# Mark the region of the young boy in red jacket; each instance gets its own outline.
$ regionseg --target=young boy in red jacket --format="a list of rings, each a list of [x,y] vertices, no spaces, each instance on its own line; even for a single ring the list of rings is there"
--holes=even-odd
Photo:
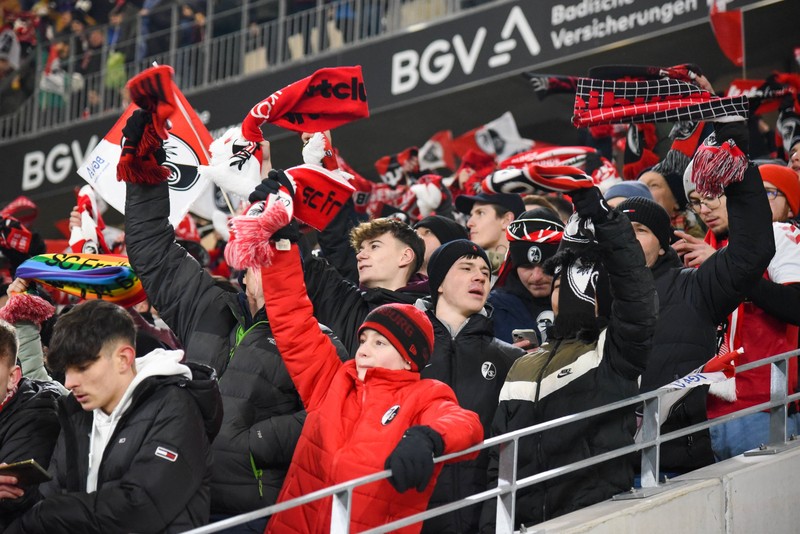
[[[306,291],[298,246],[293,243],[289,251],[272,250],[271,265],[261,267],[266,309],[277,346],[306,408],[307,417],[278,501],[282,502],[340,483],[387,469],[392,469],[392,478],[356,488],[352,495],[351,530],[357,533],[425,510],[443,464],[433,465],[434,457],[468,448],[482,442],[483,430],[477,414],[460,407],[451,388],[442,382],[420,378],[419,371],[427,365],[432,351],[433,328],[425,313],[409,304],[387,304],[374,309],[359,328],[359,346],[353,359],[342,364],[332,343],[320,330]],[[267,530],[273,534],[329,532],[332,499],[328,498],[272,515]],[[396,532],[419,533],[421,522]],[[280,232],[291,239],[292,230]],[[458,459],[467,460],[477,456],[473,454]]]

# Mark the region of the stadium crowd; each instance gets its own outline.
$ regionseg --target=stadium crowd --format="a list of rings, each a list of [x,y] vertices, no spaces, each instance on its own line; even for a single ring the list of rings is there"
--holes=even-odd
[[[330,131],[302,134],[304,161],[349,180],[348,198],[321,225],[300,219],[300,171],[282,169],[267,140],[229,143],[238,170],[254,163],[259,180],[234,213],[212,223],[187,217],[176,227],[169,223],[170,195],[162,143],[164,123],[154,109],[137,109],[126,122],[118,176],[126,184],[124,233],[102,223],[103,201],[86,185],[69,217],[71,254],[124,254],[142,286],[141,297],[123,307],[103,298],[80,299],[22,273],[46,249],[24,200],[1,211],[0,247],[7,269],[0,325],[0,463],[35,460],[49,475],[0,468],[0,525],[4,532],[179,532],[251,511],[388,468],[392,477],[360,487],[352,495],[351,529],[359,532],[496,486],[499,451],[489,450],[434,465],[433,457],[463,450],[494,436],[660,388],[703,367],[717,356],[742,364],[798,348],[800,314],[800,124],[797,75],[770,76],[743,115],[709,106],[705,120],[680,120],[663,139],[652,123],[661,120],[655,110],[636,125],[591,125],[584,146],[529,145],[516,150],[491,127],[454,163],[443,140],[432,158],[424,148],[410,147],[376,162],[376,178],[359,176],[334,149]],[[634,443],[638,420],[635,409],[621,409],[520,440],[518,477],[532,475]],[[638,459],[625,456],[518,491],[514,524],[530,526],[601,501],[634,486]],[[769,413],[760,412],[671,441],[661,448],[661,476],[675,476],[734,456],[769,441]],[[685,427],[769,400],[769,369],[761,368],[693,389],[670,409],[661,432]],[[328,498],[232,528],[230,532],[328,532],[332,502]],[[404,532],[494,532],[494,499],[398,530]],[[694,64],[663,69],[649,81],[675,80],[714,99],[711,85]],[[778,102],[777,133],[759,106]],[[789,366],[789,392],[798,391],[798,364]],[[797,405],[791,404],[788,430],[797,434]],[[95,18],[115,16],[119,2]]]

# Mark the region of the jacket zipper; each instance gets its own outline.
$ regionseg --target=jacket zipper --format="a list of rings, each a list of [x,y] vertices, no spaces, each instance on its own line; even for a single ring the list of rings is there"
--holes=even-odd
[[[260,324],[268,324],[268,321],[258,321],[245,330],[240,323],[237,327],[234,344],[229,353],[229,364],[232,359],[236,350],[240,344],[242,340],[246,337],[248,333]],[[263,474],[263,470],[256,467],[253,455],[250,453],[249,455],[251,470],[258,484],[258,489],[259,497],[263,499],[263,482],[262,478]],[[221,381],[222,377],[218,380]]]

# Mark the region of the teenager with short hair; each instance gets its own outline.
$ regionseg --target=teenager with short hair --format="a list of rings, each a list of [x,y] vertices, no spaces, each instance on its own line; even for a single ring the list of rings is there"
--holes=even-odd
[[[118,531],[145,531],[178,532],[206,524],[209,520],[211,451],[210,443],[221,425],[221,403],[213,371],[205,366],[181,364],[183,352],[158,349],[140,358],[135,358],[135,329],[132,317],[122,308],[106,301],[95,300],[82,303],[60,318],[55,327],[47,360],[55,372],[65,372],[65,386],[73,392],[60,401],[59,412],[62,428],[50,468],[53,479],[40,487],[43,498],[5,532],[72,532],[99,533]]]
[[[463,238],[446,243],[435,250],[430,259],[429,270],[430,299],[418,301],[417,306],[424,309],[433,326],[435,340],[430,364],[422,370],[422,376],[442,381],[452,388],[461,406],[479,414],[485,438],[491,434],[491,424],[505,377],[514,362],[525,351],[493,337],[492,310],[486,305],[489,294],[491,273],[489,261],[485,251],[476,244]],[[468,496],[487,489],[487,477],[488,451],[484,450],[475,460],[448,465],[442,470],[431,500],[430,507],[460,500]],[[441,534],[450,533],[477,532],[481,506],[474,506],[427,520],[423,527],[423,532]]]
[[[314,307],[314,316],[336,334],[352,357],[359,346],[357,332],[368,313],[379,305],[391,303],[413,304],[417,299],[427,296],[429,289],[426,277],[417,273],[424,259],[425,247],[423,240],[404,222],[387,218],[382,218],[360,224],[352,230],[350,241],[356,252],[357,266],[360,286],[354,285],[324,259],[312,256],[304,259],[304,280],[308,295]]]

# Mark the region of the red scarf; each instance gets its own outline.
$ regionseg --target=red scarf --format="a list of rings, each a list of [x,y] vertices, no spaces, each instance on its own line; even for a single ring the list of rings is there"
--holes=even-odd
[[[259,126],[263,123],[268,122],[296,132],[319,132],[331,129],[360,118],[369,117],[367,97],[360,66],[349,67],[323,68],[308,77],[293,83],[274,93],[254,106],[242,122],[242,133],[247,140],[260,143],[264,138]]]

